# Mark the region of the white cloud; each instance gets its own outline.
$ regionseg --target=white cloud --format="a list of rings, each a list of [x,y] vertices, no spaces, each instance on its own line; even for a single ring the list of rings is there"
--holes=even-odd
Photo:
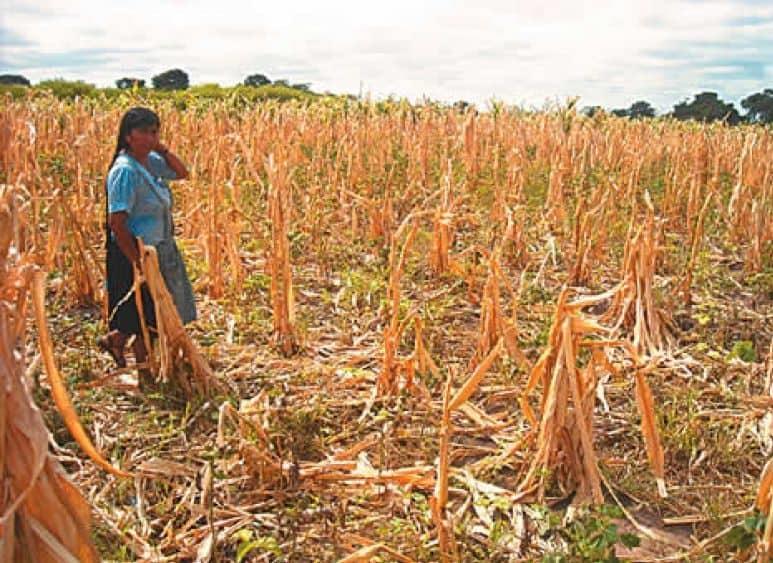
[[[643,97],[664,110],[680,99],[707,88],[717,89],[722,96],[733,100],[769,85],[773,43],[773,4],[757,1],[725,0],[706,2],[658,0],[636,3],[615,0],[530,2],[507,0],[458,1],[454,0],[401,0],[373,5],[349,0],[322,2],[256,2],[245,0],[139,0],[132,2],[73,0],[66,3],[49,0],[0,0],[5,3],[0,28],[28,41],[0,46],[0,61],[34,80],[60,75],[106,85],[123,75],[149,77],[170,67],[187,69],[194,83],[215,82],[235,84],[254,71],[296,82],[311,82],[315,89],[356,93],[361,87],[378,97],[393,94],[414,99],[424,95],[445,100],[465,99],[481,103],[493,96],[511,102],[540,105],[546,100],[581,95],[582,103],[620,107]],[[105,54],[100,60],[76,55],[85,51]],[[62,54],[76,51],[70,66],[62,62]],[[55,54],[55,64],[45,64]]]

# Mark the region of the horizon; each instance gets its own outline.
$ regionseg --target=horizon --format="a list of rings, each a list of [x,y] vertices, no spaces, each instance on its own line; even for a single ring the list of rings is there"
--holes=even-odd
[[[48,79],[79,80],[109,88],[121,77],[146,79],[175,67],[187,72],[193,85],[216,83],[224,87],[240,84],[249,74],[262,73],[272,80],[285,79],[292,83],[310,83],[312,91],[418,100],[425,98],[450,103],[462,100],[482,106],[493,100],[535,109],[579,96],[578,107],[626,108],[639,99],[648,101],[660,114],[706,90],[739,107],[743,98],[773,85],[773,3],[757,0],[652,2],[642,6],[611,0],[596,3],[561,0],[544,8],[528,1],[514,5],[503,0],[489,0],[472,5],[454,0],[411,3],[401,0],[390,10],[366,11],[350,0],[326,4],[298,2],[280,6],[258,6],[246,0],[229,0],[213,5],[196,0],[139,1],[132,4],[79,0],[63,5],[52,0],[2,0],[3,12],[0,16],[0,73],[21,74],[34,83]]]

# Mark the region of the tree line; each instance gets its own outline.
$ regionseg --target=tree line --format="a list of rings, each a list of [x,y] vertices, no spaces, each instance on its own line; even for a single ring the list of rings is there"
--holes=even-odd
[[[178,68],[168,70],[156,75],[151,78],[152,87],[157,90],[184,90],[190,87],[189,74]],[[286,79],[270,80],[265,74],[251,74],[244,79],[243,85],[256,87],[272,85],[295,89],[307,92],[311,91],[309,83],[291,83]],[[146,88],[146,80],[132,77],[123,77],[115,81],[116,89]],[[32,86],[30,82],[25,76],[14,74],[0,74],[0,85]]]
[[[703,122],[712,122],[719,121],[734,125],[742,123],[752,123],[769,124],[773,123],[773,88],[766,88],[761,91],[748,96],[739,103],[745,112],[742,116],[732,102],[723,101],[716,92],[703,92],[696,94],[691,101],[682,101],[673,106],[672,111],[663,115],[680,120],[693,120]],[[152,77],[151,82],[154,89],[167,91],[188,89],[190,85],[189,75],[184,71],[175,67]],[[271,80],[264,74],[257,73],[248,75],[241,84],[248,87],[277,86],[311,93],[310,83],[291,83],[283,79]],[[657,113],[654,107],[646,100],[638,100],[627,108],[613,109],[610,113],[616,116],[634,119],[644,119],[657,117]],[[143,78],[123,77],[115,81],[117,89],[146,88],[146,82]],[[30,81],[22,75],[2,74],[0,78],[0,85],[10,85],[31,86]],[[586,115],[592,116],[606,110],[600,106],[590,106],[583,109]],[[466,102],[458,102],[454,105],[464,109],[470,105]],[[44,81],[39,87],[57,81]],[[215,84],[206,86],[220,88]]]
[[[735,107],[733,103],[722,100],[716,92],[705,91],[695,95],[691,101],[682,101],[673,106],[672,111],[663,115],[680,120],[693,120],[703,122],[710,122],[721,121],[733,125],[744,123],[755,123],[768,124],[773,123],[773,88],[766,88],[760,92],[749,95],[741,101],[740,105],[746,111],[743,116]],[[657,112],[648,101],[640,100],[633,103],[630,107],[610,110],[613,115],[634,119],[656,118]],[[605,109],[598,106],[591,106],[584,109],[586,115],[592,116]]]

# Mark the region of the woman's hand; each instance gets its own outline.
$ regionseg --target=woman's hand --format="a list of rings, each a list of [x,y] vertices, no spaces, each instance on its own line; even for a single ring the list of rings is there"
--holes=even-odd
[[[186,167],[182,161],[165,145],[159,141],[156,144],[153,150],[159,154],[164,158],[168,165],[175,173],[178,180],[186,179],[188,176],[188,172]]]
[[[169,150],[167,146],[160,142],[160,139],[153,148],[154,151],[159,154],[163,157],[166,158],[166,157],[169,152]]]
[[[140,272],[142,271],[141,264],[141,259],[136,241],[129,228],[127,222],[128,216],[126,212],[122,212],[110,213],[108,221],[111,229],[115,235],[116,241],[119,248],[130,262],[136,266]]]

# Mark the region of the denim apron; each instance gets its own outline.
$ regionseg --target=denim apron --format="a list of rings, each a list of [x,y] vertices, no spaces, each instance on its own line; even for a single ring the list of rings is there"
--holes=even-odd
[[[179,315],[185,325],[197,318],[195,303],[192,287],[180,252],[174,239],[170,204],[161,195],[161,191],[168,188],[161,186],[145,167],[136,162],[133,158],[128,158],[132,165],[145,181],[153,193],[160,201],[164,210],[164,235],[162,240],[155,246],[159,264],[159,268],[174,302]]]

